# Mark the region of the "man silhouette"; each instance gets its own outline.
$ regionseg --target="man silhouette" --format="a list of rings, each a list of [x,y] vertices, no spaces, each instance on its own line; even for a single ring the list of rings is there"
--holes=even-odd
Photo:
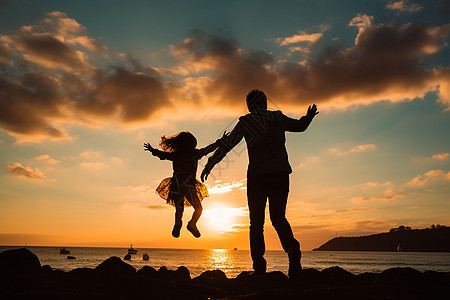
[[[289,278],[294,278],[301,272],[301,254],[299,242],[295,239],[290,225],[285,216],[287,200],[289,191],[289,175],[292,171],[285,146],[285,131],[302,132],[306,130],[313,119],[318,112],[315,104],[309,107],[306,115],[299,119],[293,119],[286,116],[280,111],[267,111],[267,98],[261,90],[253,89],[246,95],[246,102],[250,113],[241,117],[229,136],[224,139],[221,145],[209,159],[201,175],[201,181],[206,180],[212,168],[224,158],[228,152],[244,138],[247,146],[249,161],[247,176],[247,193],[250,221],[250,242],[251,256],[253,261],[254,275],[264,274],[266,270],[266,262],[264,258],[265,246],[263,230],[267,197],[269,201],[269,209],[271,222],[277,232],[284,251],[289,255]]]

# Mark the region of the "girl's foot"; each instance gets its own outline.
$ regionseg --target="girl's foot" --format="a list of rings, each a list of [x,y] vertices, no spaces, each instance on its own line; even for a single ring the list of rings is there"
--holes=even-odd
[[[197,227],[196,228],[196,224],[192,224],[191,222],[188,222],[187,229],[192,233],[194,237],[199,238],[201,235]]]
[[[176,238],[178,238],[180,235],[180,230],[182,226],[182,221],[180,220],[181,221],[176,221],[172,231],[172,236]]]

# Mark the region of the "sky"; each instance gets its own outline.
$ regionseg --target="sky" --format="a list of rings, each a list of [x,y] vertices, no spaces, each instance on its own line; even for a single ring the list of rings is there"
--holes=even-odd
[[[269,100],[269,110],[280,110],[292,118],[300,118],[314,102],[320,112],[304,133],[286,133],[286,144],[292,169],[287,217],[303,250],[312,250],[336,236],[357,236],[385,232],[401,225],[424,229],[433,224],[450,225],[450,2],[441,0],[301,1],[60,1],[2,0],[0,4],[0,245],[97,246],[155,248],[249,248],[246,194],[247,149],[243,141],[214,169],[206,182],[210,196],[203,201],[204,211],[198,225],[203,237],[196,239],[184,227],[178,240],[171,236],[175,210],[154,192],[158,184],[173,173],[170,162],[160,160],[143,151],[143,143],[148,142],[157,147],[162,135],[171,135],[188,130],[196,136],[199,148],[210,144],[237,123],[239,116],[246,114],[245,95],[253,88],[263,89]],[[280,250],[281,245],[266,213],[266,249]],[[193,210],[187,207],[184,218],[186,224]],[[199,163],[198,178],[206,161],[205,157]]]

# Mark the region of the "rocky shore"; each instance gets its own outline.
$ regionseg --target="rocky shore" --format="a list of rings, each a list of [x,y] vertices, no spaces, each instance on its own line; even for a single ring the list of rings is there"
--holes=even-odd
[[[207,271],[192,279],[188,269],[184,267],[172,270],[162,267],[157,270],[148,266],[137,270],[117,257],[108,258],[94,269],[88,268],[79,268],[66,272],[52,269],[49,265],[41,266],[39,258],[28,250],[23,248],[0,252],[0,299],[7,299],[443,299],[450,294],[450,272],[418,271],[409,267],[388,269],[380,273],[365,273],[356,275],[336,266],[320,271],[313,269],[305,269],[299,278],[289,280],[282,272],[272,272],[260,277],[255,277],[244,271],[235,278],[229,278],[220,270]]]

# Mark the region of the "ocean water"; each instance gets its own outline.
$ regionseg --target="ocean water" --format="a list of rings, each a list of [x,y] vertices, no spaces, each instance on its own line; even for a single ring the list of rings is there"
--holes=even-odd
[[[423,272],[429,270],[444,272],[450,272],[450,253],[396,252],[321,251],[320,251],[302,251],[302,267],[307,268],[313,268],[319,270],[334,266],[338,266],[355,274],[367,272],[374,272],[379,273],[389,268],[398,267],[411,267]],[[252,270],[252,263],[249,250],[215,249],[168,249],[152,248],[146,249],[136,248],[139,252],[131,257],[131,261],[126,261],[138,270],[144,266],[150,266],[157,269],[164,265],[170,270],[174,270],[181,266],[187,267],[194,278],[205,271],[217,269],[221,270],[230,278],[234,278],[242,272]],[[49,265],[54,269],[69,271],[73,269],[83,267],[94,268],[109,257],[116,256],[122,258],[127,254],[127,248],[79,247],[73,247],[67,248],[76,259],[72,260],[67,259],[67,255],[60,255],[58,247],[26,247],[37,255],[42,265]],[[288,262],[287,255],[282,251],[268,250],[265,255],[268,265],[268,271],[280,271],[286,274],[288,269]],[[20,247],[0,246],[0,252]],[[142,256],[146,251],[150,257],[148,261],[143,261]]]

